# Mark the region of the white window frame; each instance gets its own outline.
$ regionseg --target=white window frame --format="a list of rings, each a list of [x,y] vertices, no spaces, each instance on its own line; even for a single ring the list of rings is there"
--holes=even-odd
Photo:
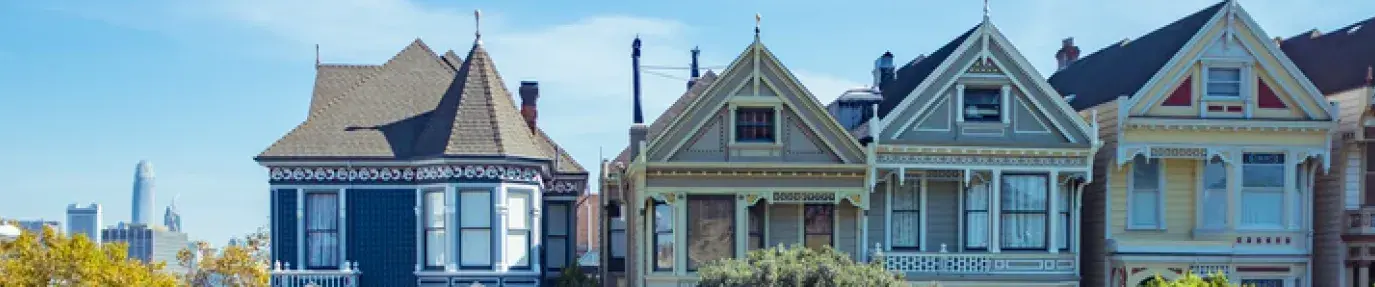
[[[1164,194],[1167,189],[1165,178],[1167,170],[1164,159],[1160,158],[1149,158],[1139,154],[1136,158],[1133,158],[1131,167],[1126,176],[1127,180],[1126,207],[1126,230],[1167,230],[1167,225],[1165,219],[1165,198]],[[1136,192],[1135,181],[1135,169],[1138,169],[1137,159],[1145,161],[1155,161],[1158,168],[1156,196],[1157,197],[1156,216],[1156,226],[1138,224],[1136,223],[1133,209],[1136,208],[1134,202],[1134,193]]]
[[[1230,176],[1235,165],[1216,157],[1210,157],[1199,162],[1197,170],[1199,180],[1197,190],[1202,191],[1197,194],[1195,207],[1196,213],[1196,230],[1210,230],[1214,231],[1227,229],[1230,215],[1233,211],[1229,210],[1226,200],[1231,197],[1230,188],[1235,180]],[[1215,161],[1223,166],[1222,174],[1224,178],[1225,182],[1222,189],[1211,189],[1208,187],[1207,172],[1207,168],[1211,161]],[[1207,226],[1207,215],[1206,210],[1209,208],[1220,208],[1224,210],[1221,225],[1217,226]],[[1211,192],[1221,192],[1224,196],[1222,206],[1215,207],[1211,206],[1207,206],[1207,194]]]
[[[1203,85],[1201,99],[1205,102],[1250,102],[1253,94],[1253,88],[1248,85],[1252,76],[1251,65],[1250,61],[1240,60],[1232,60],[1213,59],[1202,61],[1202,83]],[[1238,96],[1234,98],[1232,97],[1221,97],[1211,96],[1208,90],[1208,84],[1212,82],[1209,75],[1209,71],[1214,68],[1227,69],[1238,69],[1239,73],[1238,86]]]
[[[742,101],[739,103],[732,102],[730,106],[728,134],[731,145],[755,146],[779,146],[782,142],[782,123],[782,113],[784,110],[780,104],[773,102],[766,102]],[[741,142],[737,140],[737,120],[738,110],[742,108],[749,109],[772,109],[773,113],[772,128],[773,140],[769,142],[761,141],[751,141]]]
[[[422,262],[421,267],[428,270],[449,269],[453,260],[450,256],[450,250],[454,244],[452,244],[453,240],[448,232],[451,218],[453,214],[451,206],[448,202],[450,198],[446,187],[431,187],[429,188],[421,188],[422,208],[421,217],[422,222],[421,227],[422,255]],[[438,246],[432,246],[429,235],[430,231],[439,231],[442,235]],[[438,247],[440,265],[431,265],[431,247]],[[430,227],[430,222],[435,214],[437,210],[441,222],[439,227]],[[432,194],[439,194],[438,203],[429,199]]]
[[[457,250],[458,255],[454,259],[459,269],[476,270],[490,270],[494,268],[496,264],[496,258],[501,255],[501,251],[493,247],[496,245],[496,224],[497,216],[494,215],[495,187],[489,187],[473,188],[461,187],[457,191],[454,199],[457,212],[455,212],[457,232],[453,240]],[[486,250],[489,250],[486,263],[485,265],[467,265],[464,261],[464,257],[463,253],[465,244],[464,235],[464,231],[468,229],[484,229],[484,227],[465,227],[463,220],[463,215],[466,210],[463,198],[463,194],[483,194],[487,195],[487,201],[485,205],[487,209],[486,215],[488,216],[487,225],[485,229],[488,233],[488,245]]]
[[[341,214],[345,207],[344,203],[345,201],[344,192],[340,189],[328,188],[330,189],[302,189],[300,192],[301,200],[298,200],[302,211],[300,240],[301,242],[299,246],[301,257],[301,269],[311,269],[334,268],[341,265],[344,260],[346,245],[344,229],[346,224],[342,219]],[[311,247],[308,238],[311,231],[309,224],[312,212],[309,207],[310,203],[309,201],[311,194],[332,194],[335,198],[336,202],[334,211],[330,213],[335,219],[335,225],[333,232],[336,237],[336,244],[334,252],[335,260],[332,264],[320,265],[313,265],[310,261],[311,253],[310,251]]]
[[[992,124],[997,123],[1006,124],[1010,123],[1011,116],[1009,111],[1011,86],[1007,84],[1002,84],[997,86],[1000,91],[999,107],[1000,117],[999,121],[981,122],[968,122],[975,124]],[[964,114],[964,104],[965,92],[969,87],[964,84],[956,84],[955,106],[952,107],[955,111],[955,121],[962,124],[966,122]],[[975,85],[974,89],[991,89],[994,85]]]
[[[507,223],[501,227],[505,228],[501,240],[505,241],[504,249],[502,253],[502,264],[513,270],[530,270],[535,267],[538,259],[537,252],[532,251],[535,242],[534,237],[538,235],[535,223],[537,211],[535,204],[539,201],[534,190],[523,188],[507,188],[503,203],[507,211],[505,218],[501,218]],[[511,246],[510,238],[517,233],[523,233],[524,239],[523,246]],[[512,204],[512,199],[521,197],[525,198],[524,209],[517,209]],[[515,254],[524,254],[524,264],[518,264]],[[514,215],[523,215],[523,222],[517,221]],[[516,228],[514,223],[522,223],[524,228]]]
[[[890,232],[889,245],[888,250],[909,251],[917,251],[925,249],[922,233],[925,233],[925,227],[921,219],[925,208],[925,186],[923,184],[910,187],[917,208],[914,210],[902,210],[900,211],[895,208],[896,204],[897,195],[904,192],[904,186],[895,186],[890,194],[889,199],[885,204],[888,211],[887,219],[889,228],[896,228],[898,223],[894,219],[894,214],[901,212],[915,212],[917,217],[916,226],[910,229],[917,232],[916,246],[897,246],[896,237],[900,235],[896,232]]]
[[[1236,184],[1238,190],[1236,194],[1237,201],[1239,208],[1235,211],[1237,219],[1237,229],[1246,230],[1283,230],[1288,229],[1287,220],[1286,216],[1294,211],[1289,210],[1291,208],[1288,189],[1292,185],[1289,178],[1291,171],[1291,161],[1296,159],[1291,155],[1281,151],[1261,150],[1247,151],[1243,153],[1238,163],[1240,179]],[[1281,175],[1285,177],[1283,186],[1279,187],[1252,187],[1248,188],[1245,184],[1245,165],[1246,167],[1245,158],[1249,154],[1275,154],[1283,157],[1284,161],[1277,165],[1284,169]],[[1248,190],[1263,189],[1268,190],[1265,192],[1278,192],[1280,195],[1281,203],[1278,212],[1280,212],[1279,221],[1275,225],[1263,224],[1248,224],[1244,221],[1244,217],[1246,206],[1244,199]],[[1276,165],[1274,164],[1264,164],[1267,165]]]

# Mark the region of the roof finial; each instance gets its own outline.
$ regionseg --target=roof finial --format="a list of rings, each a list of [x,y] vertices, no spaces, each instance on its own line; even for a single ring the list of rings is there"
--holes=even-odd
[[[762,20],[762,16],[758,13],[756,13],[755,18],[755,26],[754,30],[756,38],[759,36],[760,32],[760,24]]]
[[[983,13],[983,17],[986,22],[989,18],[989,0],[984,0]]]
[[[475,19],[474,17],[475,23],[475,33],[476,41],[481,44],[481,40],[480,23],[481,13],[480,9],[475,9],[474,13]]]
[[[320,46],[319,44],[315,44],[315,65],[317,70],[321,63],[320,56]]]

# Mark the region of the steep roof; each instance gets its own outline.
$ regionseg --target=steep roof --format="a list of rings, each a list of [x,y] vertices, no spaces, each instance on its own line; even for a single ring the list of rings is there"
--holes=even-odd
[[[1368,85],[1365,80],[1368,67],[1375,66],[1375,18],[1370,18],[1325,34],[1320,34],[1316,31],[1301,34],[1283,41],[1280,47],[1284,52],[1315,86],[1324,94],[1332,94]]]
[[[909,95],[949,57],[980,25],[975,25],[929,55],[917,58],[901,67],[895,71],[896,77],[892,82],[880,88],[884,100],[879,104],[879,117],[885,116],[905,99]]]
[[[1057,72],[1050,77],[1048,81],[1061,95],[1076,95],[1070,105],[1077,110],[1088,108],[1109,101],[1123,95],[1132,96],[1170,60],[1196,34],[1201,30],[1214,15],[1229,2],[1222,1],[1189,15],[1134,40],[1128,40],[1110,45],[1074,62],[1064,69]]]
[[[704,90],[717,80],[718,76],[712,71],[708,71],[702,76],[695,83],[668,108],[658,117],[652,122],[648,128],[646,140],[655,138],[666,129],[673,119],[677,117],[686,110],[689,104],[696,98],[701,95]],[[628,146],[617,155],[615,162],[628,162],[630,155],[630,150]]]
[[[415,150],[416,154],[429,156],[450,155],[464,156],[475,155],[493,155],[539,157],[545,156],[546,152],[541,151],[529,126],[525,123],[488,54],[481,44],[475,44],[449,87],[430,115],[416,141]]]

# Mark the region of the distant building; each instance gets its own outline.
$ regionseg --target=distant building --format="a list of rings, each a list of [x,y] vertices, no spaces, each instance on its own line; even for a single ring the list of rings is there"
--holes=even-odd
[[[92,203],[88,205],[80,206],[76,204],[70,204],[67,209],[66,217],[67,223],[67,233],[73,236],[77,234],[82,234],[92,241],[98,244],[103,242],[100,230],[102,227],[102,209],[100,205]]]
[[[122,242],[128,244],[128,256],[144,262],[165,262],[167,271],[177,274],[185,273],[185,268],[177,264],[176,256],[179,251],[187,247],[190,242],[188,237],[185,233],[170,231],[157,226],[150,227],[142,224],[129,224],[121,227],[107,228],[102,231],[102,236],[106,242]]]
[[[62,232],[61,223],[58,221],[50,221],[44,220],[38,219],[40,220],[18,220],[17,224],[20,229],[25,232],[42,232],[43,227],[46,226],[53,228],[54,231],[58,232]]]
[[[181,222],[181,217],[176,207],[176,200],[174,199],[171,205],[168,206],[165,212],[164,220],[164,224],[170,231],[179,232],[183,232]]]
[[[147,161],[140,161],[137,166],[133,188],[132,199],[132,223],[137,224],[151,224],[153,219],[154,185],[154,176],[151,163]]]

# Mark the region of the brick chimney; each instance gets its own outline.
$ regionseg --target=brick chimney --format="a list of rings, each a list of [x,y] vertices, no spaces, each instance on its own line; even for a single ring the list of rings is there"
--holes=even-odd
[[[521,114],[532,133],[537,132],[537,120],[538,116],[537,103],[539,96],[539,86],[537,81],[522,81],[519,89],[519,93],[521,100]]]
[[[1058,63],[1057,71],[1063,70],[1074,62],[1078,60],[1080,55],[1080,49],[1074,44],[1072,36],[1062,40],[1062,47],[1056,54],[1057,63]]]

